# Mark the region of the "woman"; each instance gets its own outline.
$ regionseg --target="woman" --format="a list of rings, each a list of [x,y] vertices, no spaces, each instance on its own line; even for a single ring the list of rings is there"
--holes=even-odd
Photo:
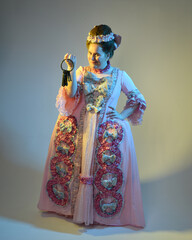
[[[57,98],[56,105],[60,113],[53,132],[49,148],[45,169],[40,199],[38,206],[41,210],[54,212],[73,218],[74,223],[83,223],[87,225],[96,223],[108,225],[129,225],[137,227],[144,227],[144,220],[137,162],[131,130],[126,118],[133,124],[140,124],[142,120],[142,116],[146,106],[145,100],[136,87],[130,78],[125,72],[111,66],[109,60],[113,55],[114,51],[119,47],[121,40],[120,36],[112,33],[111,28],[106,25],[100,25],[94,27],[90,32],[87,38],[88,58],[89,66],[85,67],[79,67],[76,72],[76,57],[68,54],[65,55],[65,59],[71,59],[74,63],[74,69],[71,74],[72,80],[67,86],[60,88]],[[120,114],[115,110],[121,90],[125,93],[128,99],[124,109]],[[70,60],[67,65],[70,67]]]

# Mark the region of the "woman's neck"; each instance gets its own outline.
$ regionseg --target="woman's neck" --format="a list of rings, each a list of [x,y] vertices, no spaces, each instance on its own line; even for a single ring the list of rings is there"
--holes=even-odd
[[[111,66],[109,61],[108,60],[107,65],[104,69],[90,68],[91,70],[91,72],[98,74],[104,73],[109,70]]]

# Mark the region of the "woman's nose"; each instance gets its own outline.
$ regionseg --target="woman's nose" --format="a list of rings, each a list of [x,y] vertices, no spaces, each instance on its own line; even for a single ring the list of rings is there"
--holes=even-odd
[[[92,55],[91,58],[91,60],[94,60],[94,55]]]

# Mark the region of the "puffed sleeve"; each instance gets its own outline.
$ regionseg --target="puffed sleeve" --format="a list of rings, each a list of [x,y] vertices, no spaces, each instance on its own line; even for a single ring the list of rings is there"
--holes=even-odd
[[[136,106],[134,105],[138,105],[138,106],[135,110],[128,118],[128,119],[133,125],[137,125],[142,123],[143,114],[146,108],[146,102],[143,96],[139,91],[134,84],[132,80],[127,74],[127,73],[123,71],[122,74],[121,85],[121,89],[125,94],[127,96],[127,100],[126,104],[124,108],[125,109],[132,107]]]
[[[80,100],[81,90],[81,84],[83,77],[83,68],[81,67],[79,67],[76,72],[77,86],[77,90],[75,96],[71,98],[67,94],[65,87],[61,86],[59,90],[58,94],[56,98],[56,107],[58,110],[60,114],[60,115],[64,116],[68,116],[72,114],[74,110],[77,106]]]

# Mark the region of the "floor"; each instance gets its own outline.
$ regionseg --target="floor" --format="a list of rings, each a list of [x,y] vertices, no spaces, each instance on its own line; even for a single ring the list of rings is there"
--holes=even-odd
[[[161,179],[155,182],[141,183],[146,223],[146,228],[142,230],[136,230],[125,227],[113,227],[97,226],[87,227],[74,224],[68,220],[54,214],[41,213],[36,207],[39,196],[40,187],[40,183],[42,179],[42,172],[23,166],[19,166],[11,162],[4,162],[1,167],[0,184],[1,193],[0,226],[0,240],[32,240],[36,239],[57,240],[88,239],[90,240],[95,238],[105,240],[109,239],[111,240],[119,238],[123,240],[128,238],[132,240],[137,239],[169,240],[173,239],[175,240],[180,239],[185,240],[192,239],[192,232],[191,195],[190,191],[181,187],[186,184],[190,185],[189,179],[191,175],[192,169],[190,168],[176,175]],[[170,195],[166,192],[167,186],[170,190]],[[166,191],[165,195],[163,191]]]

